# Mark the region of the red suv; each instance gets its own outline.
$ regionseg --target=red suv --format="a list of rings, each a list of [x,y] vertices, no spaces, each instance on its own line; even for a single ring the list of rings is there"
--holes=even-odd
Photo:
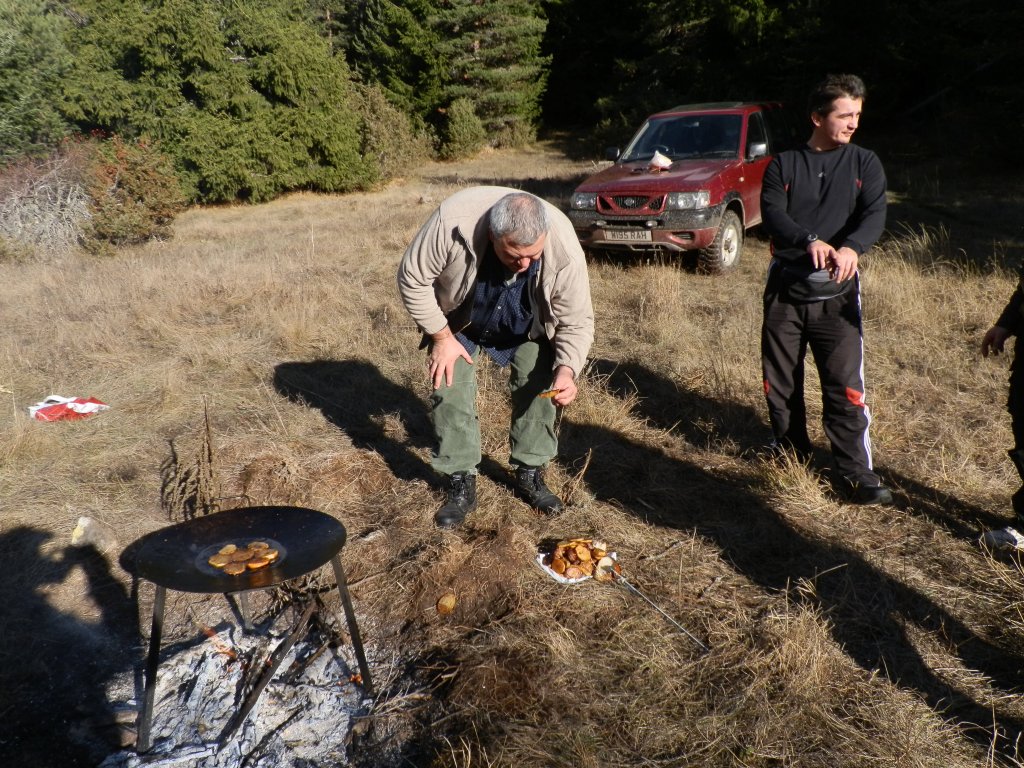
[[[585,249],[589,251],[625,251],[645,253],[697,251],[699,265],[708,272],[720,272],[734,266],[740,258],[745,231],[761,222],[760,195],[763,175],[771,156],[796,144],[795,123],[779,103],[709,103],[681,106],[649,116],[621,154],[617,147],[607,150],[613,165],[586,179],[573,193],[568,214]]]

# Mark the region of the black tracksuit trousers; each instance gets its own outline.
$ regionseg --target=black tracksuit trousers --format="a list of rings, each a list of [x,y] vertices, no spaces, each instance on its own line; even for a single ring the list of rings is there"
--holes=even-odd
[[[771,426],[777,443],[809,456],[813,448],[807,432],[804,392],[804,365],[807,349],[811,349],[821,382],[824,431],[831,444],[833,459],[841,477],[853,484],[875,486],[881,482],[873,470],[869,433],[870,415],[864,396],[863,349],[859,277],[853,277],[854,283],[843,295],[819,301],[795,302],[780,293],[777,281],[769,280],[764,296],[764,316],[762,330],[762,359],[764,386]]]

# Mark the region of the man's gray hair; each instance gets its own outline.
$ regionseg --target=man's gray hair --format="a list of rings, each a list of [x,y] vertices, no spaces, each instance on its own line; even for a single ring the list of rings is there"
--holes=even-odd
[[[549,222],[546,208],[542,200],[535,196],[524,192],[516,192],[503,196],[489,211],[489,225],[492,236],[498,239],[504,238],[514,245],[531,245],[548,232]]]

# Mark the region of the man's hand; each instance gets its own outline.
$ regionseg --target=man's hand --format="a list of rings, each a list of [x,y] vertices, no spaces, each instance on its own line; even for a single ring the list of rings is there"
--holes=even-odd
[[[995,356],[1003,352],[1005,340],[1011,335],[1008,329],[995,325],[988,330],[983,338],[981,345],[981,352],[984,357],[988,357],[990,350]]]
[[[818,240],[809,244],[806,251],[811,255],[813,263],[816,269],[828,269],[832,278],[840,283],[851,278],[856,274],[858,265],[858,256],[855,250],[848,247],[843,247],[837,250],[825,242]]]
[[[558,394],[554,396],[553,401],[557,406],[568,406],[576,397],[578,392],[574,377],[573,371],[569,366],[561,365],[555,369],[552,388],[558,390]]]
[[[833,279],[840,283],[852,278],[856,274],[858,266],[858,254],[852,249],[848,247],[842,247],[835,251],[829,268]]]
[[[454,378],[456,361],[461,357],[472,365],[473,363],[472,357],[449,329],[445,328],[440,332],[432,336],[428,357],[429,375],[434,390],[440,388],[442,381],[448,386],[452,385]]]

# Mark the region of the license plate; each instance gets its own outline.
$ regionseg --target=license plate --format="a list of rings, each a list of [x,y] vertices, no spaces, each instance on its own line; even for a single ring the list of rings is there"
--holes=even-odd
[[[605,239],[615,241],[635,241],[652,242],[652,237],[651,230],[604,230]]]

